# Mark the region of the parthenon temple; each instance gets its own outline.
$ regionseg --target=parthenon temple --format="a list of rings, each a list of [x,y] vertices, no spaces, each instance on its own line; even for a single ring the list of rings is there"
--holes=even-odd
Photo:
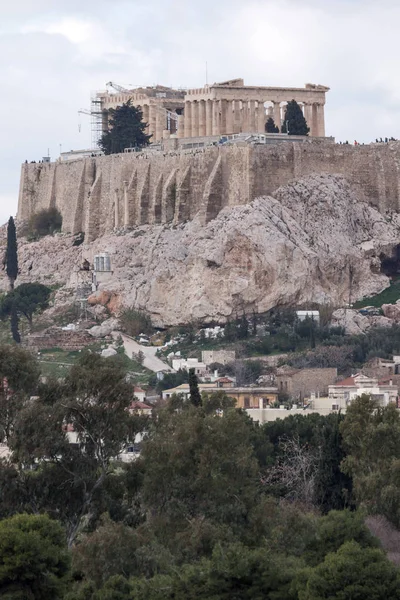
[[[109,109],[114,108],[131,99],[132,104],[141,108],[144,121],[148,124],[146,133],[152,136],[151,142],[159,142],[172,136],[179,138],[195,138],[209,136],[218,136],[242,133],[264,133],[268,118],[272,117],[277,127],[281,128],[284,119],[286,103],[294,99],[301,107],[310,130],[310,135],[314,137],[325,137],[324,105],[326,93],[330,87],[307,83],[304,88],[282,88],[251,86],[245,86],[242,78],[229,81],[207,85],[198,89],[178,90],[161,86],[138,88],[131,90],[120,88],[117,93],[101,92],[97,93],[97,100],[102,118],[102,131],[108,130]]]

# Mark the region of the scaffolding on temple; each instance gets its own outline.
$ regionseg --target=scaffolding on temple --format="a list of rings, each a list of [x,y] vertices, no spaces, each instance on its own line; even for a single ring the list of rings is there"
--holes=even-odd
[[[91,116],[91,149],[98,150],[99,146],[99,142],[101,137],[103,133],[103,116],[101,100],[98,96],[97,92],[92,92],[91,99],[90,110],[86,109],[80,109],[77,113]],[[80,130],[80,123],[79,125],[79,132]]]
[[[103,133],[103,117],[101,104],[101,100],[96,93],[92,93],[91,98],[91,140],[93,149],[98,148],[100,139]]]

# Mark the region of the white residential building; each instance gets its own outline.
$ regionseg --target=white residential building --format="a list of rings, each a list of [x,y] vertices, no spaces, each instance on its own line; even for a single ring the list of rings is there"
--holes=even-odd
[[[196,358],[190,358],[186,359],[182,358],[172,358],[172,368],[176,371],[180,370],[185,370],[189,371],[189,369],[194,369],[197,376],[202,376],[208,373],[208,369],[206,364],[200,361]]]
[[[369,395],[378,401],[380,406],[386,406],[390,403],[395,403],[397,406],[398,389],[391,380],[387,383],[379,382],[377,378],[368,377],[360,372],[339,382],[328,387],[328,397],[332,404],[332,408],[341,409],[345,409],[355,398],[365,394]]]

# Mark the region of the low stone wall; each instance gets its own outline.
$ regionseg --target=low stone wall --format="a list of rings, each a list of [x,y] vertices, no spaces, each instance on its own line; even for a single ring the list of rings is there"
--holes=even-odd
[[[55,328],[50,328],[43,332],[29,335],[23,338],[22,345],[31,349],[42,350],[56,348],[68,351],[76,351],[85,348],[88,344],[93,343],[93,338],[85,331],[80,330],[76,331],[68,331],[53,327]]]

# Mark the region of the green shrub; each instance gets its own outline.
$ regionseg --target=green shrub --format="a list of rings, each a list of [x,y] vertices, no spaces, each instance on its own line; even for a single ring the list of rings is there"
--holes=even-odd
[[[123,330],[130,336],[135,337],[142,333],[145,334],[151,334],[153,331],[153,329],[150,317],[146,314],[142,312],[130,308],[124,310],[120,316],[120,321],[122,325]]]
[[[44,209],[32,215],[29,221],[28,228],[28,235],[35,238],[39,237],[43,237],[47,235],[51,235],[55,232],[61,230],[62,224],[62,216],[56,207],[51,207],[48,209]]]

